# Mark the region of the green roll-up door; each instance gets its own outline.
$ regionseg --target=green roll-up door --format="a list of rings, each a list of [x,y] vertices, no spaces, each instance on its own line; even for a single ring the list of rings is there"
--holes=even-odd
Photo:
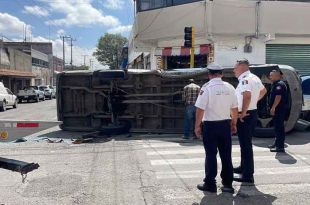
[[[267,44],[266,47],[266,63],[269,64],[280,64],[289,65],[295,68],[301,74],[310,74],[310,45],[306,45],[286,44]]]

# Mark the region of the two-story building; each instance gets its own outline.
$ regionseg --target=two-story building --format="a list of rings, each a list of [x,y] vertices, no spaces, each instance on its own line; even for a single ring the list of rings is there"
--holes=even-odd
[[[1,82],[14,93],[15,93],[19,92],[17,91],[23,88],[23,87],[31,85],[31,81],[35,76],[32,72],[32,59],[30,55],[18,50],[8,47],[4,46],[0,40],[0,82]]]
[[[53,65],[53,60],[52,43],[46,42],[4,42],[4,45],[11,48],[22,51],[23,52],[30,55],[32,58],[32,73],[36,76],[34,77],[36,78],[32,79],[31,85],[52,84],[53,72],[52,73]]]
[[[188,48],[183,47],[184,41],[184,27],[195,26],[195,67],[205,67],[209,62],[214,61],[226,67],[232,67],[238,58],[246,58],[253,64],[275,63],[291,65],[303,74],[310,73],[310,21],[310,1],[305,0],[295,1],[263,1],[241,0],[135,0],[136,15],[129,41],[129,51],[128,62],[129,68],[150,69],[168,69],[189,67],[189,58],[190,52]]]

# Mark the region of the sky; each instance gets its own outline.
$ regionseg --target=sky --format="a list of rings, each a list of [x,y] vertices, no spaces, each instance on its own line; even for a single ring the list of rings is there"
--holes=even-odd
[[[60,38],[61,35],[72,36],[73,40],[73,64],[80,65],[84,63],[84,59],[83,55],[88,55],[85,60],[88,65],[90,59],[94,60],[93,69],[105,68],[91,55],[95,50],[98,39],[105,33],[119,33],[127,37],[129,36],[134,18],[133,0],[0,0],[0,37],[4,36],[14,41],[21,41],[24,37],[24,31],[27,24],[27,41],[38,42],[42,42],[49,41],[53,43],[53,52],[55,56],[62,58],[62,41]],[[66,63],[70,63],[70,42],[66,42]]]

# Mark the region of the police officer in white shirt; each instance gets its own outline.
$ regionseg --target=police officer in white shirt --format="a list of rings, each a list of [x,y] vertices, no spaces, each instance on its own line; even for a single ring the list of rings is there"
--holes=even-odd
[[[231,154],[232,149],[231,134],[236,132],[236,125],[238,116],[237,103],[237,98],[234,87],[221,79],[223,76],[223,68],[220,66],[215,64],[211,64],[207,67],[209,71],[208,77],[211,80],[203,86],[197,99],[195,106],[197,107],[196,112],[196,121],[195,130],[196,136],[202,136],[206,154],[205,167],[205,176],[204,183],[197,185],[197,188],[202,191],[217,192],[216,180],[215,180],[217,173],[217,161],[216,157],[218,149],[222,164],[222,170],[221,174],[223,187],[221,191],[226,192],[233,193],[234,189],[232,188],[233,176],[233,170]]]
[[[236,89],[238,100],[238,104],[239,118],[237,123],[238,135],[239,142],[241,150],[241,162],[240,166],[234,169],[234,173],[239,174],[234,176],[234,181],[252,183],[254,183],[254,177],[253,179],[254,169],[254,160],[253,155],[252,140],[253,132],[256,126],[257,122],[257,102],[266,94],[266,90],[260,79],[249,70],[249,61],[245,59],[237,61],[234,70],[235,75],[238,79],[239,83]]]

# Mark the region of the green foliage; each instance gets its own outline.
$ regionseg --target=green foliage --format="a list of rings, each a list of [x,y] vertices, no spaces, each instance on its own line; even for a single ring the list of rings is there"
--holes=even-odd
[[[117,63],[118,65],[120,64],[121,56],[121,52],[123,47],[127,42],[127,38],[126,38],[119,34],[114,34],[104,33],[106,34],[99,39],[96,51],[92,54],[97,58],[98,61],[104,65],[108,65],[111,69],[116,69],[118,68]]]

